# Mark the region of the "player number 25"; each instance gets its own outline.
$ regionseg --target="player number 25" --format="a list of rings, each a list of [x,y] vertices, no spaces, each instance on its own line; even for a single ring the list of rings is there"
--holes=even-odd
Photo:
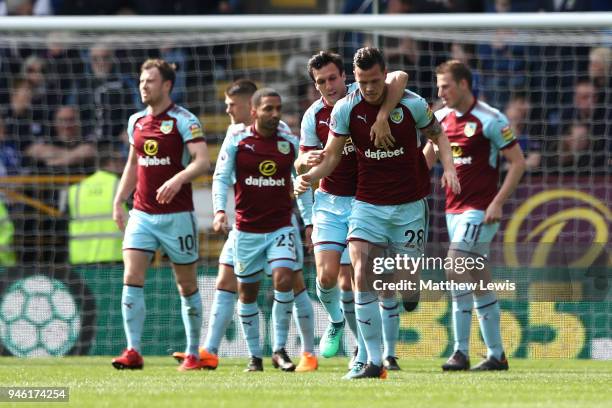
[[[295,247],[295,237],[294,233],[289,233],[288,235],[288,239],[287,239],[285,234],[282,234],[277,237],[277,241],[276,245],[279,247],[287,246],[292,249]]]

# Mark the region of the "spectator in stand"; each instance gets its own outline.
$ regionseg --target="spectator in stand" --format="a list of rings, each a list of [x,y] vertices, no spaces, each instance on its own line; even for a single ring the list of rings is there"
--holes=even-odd
[[[75,84],[75,80],[83,77],[84,71],[84,64],[78,49],[74,47],[65,46],[70,39],[70,34],[66,32],[50,32],[47,37],[46,49],[42,50],[41,55],[46,64],[46,79],[49,85],[58,91],[59,102],[61,106],[71,103],[71,97],[74,93]]]
[[[548,117],[548,122],[549,128],[547,134],[550,136],[557,136],[561,134],[561,129],[567,125],[576,122],[588,124],[591,128],[589,132],[594,138],[602,138],[606,137],[606,124],[611,122],[611,109],[597,103],[597,96],[596,89],[592,82],[588,79],[581,79],[574,85],[573,100],[572,105],[563,108],[550,113]]]
[[[596,144],[599,145],[604,144],[600,148],[605,149],[605,131],[606,127],[605,116],[606,108],[602,106],[598,107],[596,101],[596,94],[594,85],[588,80],[579,80],[574,86],[573,97],[571,105],[550,111],[547,116],[546,125],[546,142],[544,148],[546,155],[546,167],[554,168],[559,166],[560,163],[556,156],[560,149],[560,140],[568,137],[568,135],[573,134],[572,140],[577,140],[581,129],[573,129],[573,124],[578,123],[588,126],[590,129],[587,133],[591,138],[603,140]],[[565,146],[571,146],[577,143],[570,143]],[[568,158],[562,162],[568,164]]]
[[[565,174],[586,175],[596,174],[607,171],[606,153],[604,149],[604,140],[600,138],[594,138],[591,132],[592,128],[587,123],[573,122],[565,128],[565,130],[557,145],[556,156],[551,157],[550,164],[551,170]]]
[[[345,56],[352,56],[359,48],[363,47],[367,37],[362,32],[354,31],[344,31],[339,33],[337,40],[340,45],[339,48],[339,54]],[[342,4],[340,14],[372,14],[373,12],[372,1],[366,0],[345,0]],[[350,76],[353,71],[352,61],[344,59],[344,71]]]
[[[44,136],[42,124],[34,121],[32,107],[32,91],[28,82],[22,79],[14,80],[10,92],[10,105],[5,118],[6,134],[6,142],[12,146],[18,151],[21,158],[19,167],[24,171],[28,172],[34,170],[24,156],[26,150],[30,144]]]
[[[504,29],[498,29],[489,44],[480,44],[477,49],[478,57],[481,61],[483,90],[481,97],[493,106],[506,106],[510,92],[523,90],[527,84],[527,78],[525,74],[527,57],[525,47],[520,45],[512,44],[511,40],[515,34],[512,30]],[[510,13],[511,0],[495,0],[495,9],[497,13]]]
[[[604,120],[602,132],[606,142],[608,155],[607,160],[609,167],[612,167],[612,82],[611,78],[612,74],[612,51],[610,48],[600,47],[591,49],[589,56],[589,63],[588,70],[590,79],[596,92],[596,97],[597,109],[602,110],[601,116],[603,116]]]
[[[5,123],[3,116],[3,114],[0,114],[0,177],[7,176],[11,176],[20,174],[21,156],[15,142],[8,140]]]
[[[395,37],[384,37],[380,39],[388,62],[389,70],[403,70],[409,74],[410,82],[410,88],[429,101],[436,99],[437,95],[433,72],[435,67],[444,61],[444,46],[440,43],[418,40],[408,37],[399,38]],[[393,14],[420,13],[424,12],[431,13],[444,12],[445,8],[441,5],[425,1],[409,0],[392,0],[387,5],[386,14]],[[352,66],[347,72],[352,72]]]
[[[53,83],[47,81],[46,76],[46,65],[44,60],[34,55],[30,55],[24,62],[22,69],[22,76],[28,83],[32,91],[32,106],[34,122],[42,125],[46,132],[49,128],[49,124],[52,120],[53,113],[60,104],[61,100],[60,90],[55,87]]]
[[[91,73],[77,82],[76,87],[76,99],[80,109],[84,134],[93,133],[99,143],[106,143],[117,146],[124,146],[128,143],[125,128],[125,124],[129,116],[134,111],[133,93],[128,84],[115,69],[113,48],[101,42],[91,47],[89,51],[89,66]]]
[[[39,168],[45,167],[45,171],[55,174],[90,174],[94,169],[94,161],[97,154],[95,144],[91,137],[83,137],[80,124],[78,109],[72,106],[60,106],[55,113],[54,122],[55,135],[49,141],[38,141],[30,145],[26,151],[26,155],[39,164]]]
[[[56,190],[51,186],[41,184],[34,186],[15,186],[16,192],[27,196],[44,207],[33,206],[21,203],[14,203],[9,209],[15,228],[15,245],[18,264],[61,262],[67,260],[66,233],[66,225],[65,221],[53,215],[49,208],[56,207]],[[46,173],[46,167],[42,166],[26,154],[31,145],[43,140],[44,134],[40,125],[33,122],[32,103],[32,91],[27,81],[22,79],[15,81],[11,89],[11,99],[10,106],[6,120],[6,138],[5,143],[14,146],[14,154],[19,154],[21,174],[35,173]],[[47,210],[40,210],[46,206]]]
[[[508,119],[511,128],[522,150],[526,156],[526,171],[533,171],[540,167],[541,160],[541,141],[536,139],[529,131],[530,129],[528,122],[530,117],[531,105],[528,99],[522,94],[512,96],[504,112]]]
[[[595,88],[597,96],[596,98],[598,105],[611,104],[612,88],[611,90],[612,82],[610,78],[612,74],[611,68],[612,64],[612,52],[611,48],[600,47],[591,49],[589,56],[589,61],[588,70],[590,79]]]

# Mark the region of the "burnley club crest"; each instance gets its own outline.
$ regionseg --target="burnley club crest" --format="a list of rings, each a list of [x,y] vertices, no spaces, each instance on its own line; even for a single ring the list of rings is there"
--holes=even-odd
[[[289,154],[290,150],[290,143],[286,141],[278,141],[277,143],[278,151],[283,154]]]
[[[172,131],[173,127],[173,121],[171,120],[163,120],[160,126],[160,131],[164,134],[168,134]]]
[[[467,138],[471,137],[476,133],[477,127],[477,123],[475,122],[467,122],[465,125],[464,129],[464,133]]]

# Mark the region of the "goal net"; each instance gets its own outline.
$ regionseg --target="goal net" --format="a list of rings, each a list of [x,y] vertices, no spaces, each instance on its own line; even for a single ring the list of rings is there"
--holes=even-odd
[[[473,69],[475,95],[506,114],[527,158],[528,170],[519,187],[504,207],[503,221],[492,251],[491,265],[495,281],[516,283],[516,291],[500,291],[503,338],[508,355],[519,357],[612,358],[612,300],[610,296],[611,156],[612,97],[611,74],[612,17],[607,13],[608,24],[574,16],[577,22],[563,26],[541,15],[542,24],[495,23],[495,17],[478,29],[480,18],[468,29],[467,15],[445,16],[441,25],[419,23],[419,16],[406,16],[404,20],[380,18],[365,29],[357,18],[341,15],[342,32],[326,22],[293,25],[292,15],[265,27],[257,16],[208,30],[216,18],[202,18],[200,28],[177,25],[174,29],[141,20],[144,30],[100,28],[70,30],[60,25],[43,31],[35,25],[10,29],[0,23],[0,320],[0,350],[4,355],[37,356],[75,354],[118,354],[125,345],[120,304],[123,272],[119,250],[72,244],[93,237],[78,235],[71,225],[87,216],[74,211],[71,189],[110,159],[123,161],[128,148],[125,132],[128,115],[142,108],[138,94],[138,68],[147,57],[161,57],[178,65],[173,100],[200,116],[214,164],[229,120],[225,113],[224,91],[231,82],[244,77],[277,90],[283,96],[283,119],[298,133],[302,113],[319,97],[305,69],[309,57],[320,50],[333,50],[343,55],[348,82],[352,81],[351,55],[364,44],[381,46],[390,69],[409,72],[409,89],[426,98],[434,108],[438,106],[434,67],[451,58],[462,60]],[[148,272],[145,289],[147,314],[143,339],[143,353],[162,355],[185,348],[179,300],[168,261],[158,254]],[[453,349],[448,295],[425,292],[417,311],[400,313],[399,357],[442,357]],[[224,238],[212,233],[211,174],[195,181],[194,192],[201,242],[198,278],[204,309],[203,340],[215,286],[218,257]],[[434,254],[447,242],[443,192],[439,186],[440,167],[433,170],[429,242]],[[303,272],[315,311],[316,343],[327,325],[327,318],[315,294],[315,274],[312,256],[307,254]],[[271,283],[266,280],[259,296],[262,341],[268,353],[271,346]],[[236,315],[219,347],[221,356],[248,355]],[[292,322],[288,352],[298,355],[299,338]],[[340,352],[349,355],[355,343],[348,329]],[[473,349],[477,353],[484,349],[474,317]],[[440,278],[441,270],[424,270],[423,279]],[[117,239],[117,231],[104,231],[95,239]],[[86,256],[92,252],[106,258],[92,261]]]

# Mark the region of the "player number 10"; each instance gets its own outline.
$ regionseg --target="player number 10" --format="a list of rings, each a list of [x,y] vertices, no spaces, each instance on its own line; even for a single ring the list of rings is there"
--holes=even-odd
[[[195,242],[194,239],[193,235],[189,234],[184,237],[178,237],[179,242],[180,244],[180,248],[181,252],[187,251],[191,251],[194,247]]]

